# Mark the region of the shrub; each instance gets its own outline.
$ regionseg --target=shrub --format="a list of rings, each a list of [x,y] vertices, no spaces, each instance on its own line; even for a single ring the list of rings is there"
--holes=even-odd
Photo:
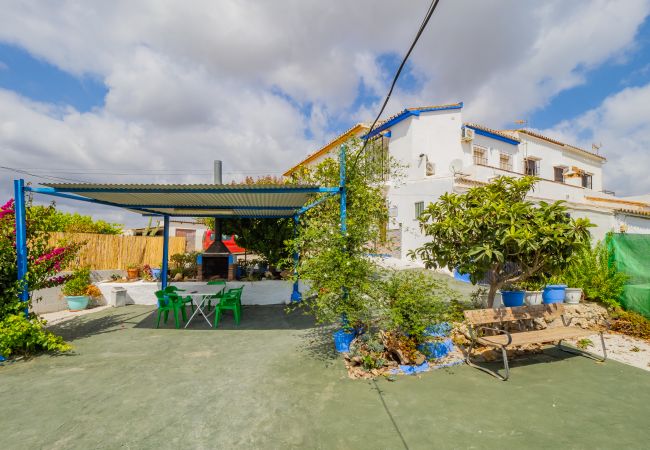
[[[650,320],[638,313],[631,311],[626,311],[617,307],[611,315],[612,321],[611,329],[618,332],[628,335],[648,340],[650,340]]]
[[[604,242],[599,242],[593,248],[587,247],[579,251],[571,264],[565,272],[561,279],[570,287],[582,288],[586,299],[603,303],[609,307],[616,307],[620,306],[619,300],[628,277],[617,269],[615,264],[612,260],[610,252]]]
[[[90,284],[90,268],[78,268],[73,273],[71,277],[64,284],[61,291],[64,296],[81,296],[88,295],[88,291]]]
[[[0,320],[0,354],[6,358],[12,355],[28,354],[38,351],[64,352],[69,351],[71,347],[61,338],[44,329],[45,322],[35,318],[28,319],[22,314],[11,314]]]
[[[192,278],[198,276],[198,266],[197,259],[199,252],[190,252],[188,253],[178,253],[171,256],[170,260],[172,264],[172,270],[171,272],[172,276],[180,272],[184,277]]]
[[[384,281],[378,284],[381,291],[381,295],[385,297],[384,301],[386,309],[385,329],[393,333],[399,333],[409,337],[417,344],[423,342],[426,338],[426,328],[433,324],[453,319],[460,302],[459,295],[449,287],[445,281],[436,279],[420,271],[403,271],[393,273]]]

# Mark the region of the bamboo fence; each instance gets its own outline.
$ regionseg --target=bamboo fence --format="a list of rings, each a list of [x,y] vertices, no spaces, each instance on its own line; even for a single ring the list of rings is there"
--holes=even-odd
[[[85,242],[76,259],[76,266],[88,266],[94,270],[126,269],[129,264],[149,265],[153,267],[160,267],[162,261],[163,237],[106,235],[102,234],[53,232],[50,238],[50,245],[55,246],[62,241],[75,242]],[[169,256],[178,253],[185,253],[185,237],[169,237]]]

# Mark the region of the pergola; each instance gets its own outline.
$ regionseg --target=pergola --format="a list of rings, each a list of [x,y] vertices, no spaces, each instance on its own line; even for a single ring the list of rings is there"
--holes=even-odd
[[[161,281],[163,290],[167,285],[168,263],[169,217],[212,217],[217,219],[256,218],[266,219],[293,218],[296,228],[302,214],[331,197],[338,195],[340,202],[340,228],[342,233],[346,233],[346,185],[345,146],[341,146],[339,155],[340,167],[339,186],[329,187],[310,185],[183,184],[107,184],[85,183],[47,183],[40,187],[26,186],[23,179],[14,179],[17,260],[18,280],[22,282],[21,300],[27,302],[29,297],[26,276],[28,269],[28,251],[26,239],[26,222],[25,193],[27,192],[121,208],[147,216],[163,217],[163,256],[161,266]],[[300,301],[302,297],[299,288],[297,269],[299,258],[297,252],[294,256],[294,282],[291,301]],[[319,199],[313,199],[320,194]]]

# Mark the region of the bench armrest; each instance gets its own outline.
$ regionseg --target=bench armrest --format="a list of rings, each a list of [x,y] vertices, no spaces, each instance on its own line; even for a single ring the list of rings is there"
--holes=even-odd
[[[508,346],[510,345],[512,341],[512,337],[510,333],[510,332],[496,328],[484,326],[479,326],[481,327],[474,327],[469,329],[471,330],[488,330],[496,332],[501,334],[505,334],[507,336],[508,340],[508,342],[503,346]],[[475,336],[473,331],[472,332],[472,336],[476,341],[476,336]]]

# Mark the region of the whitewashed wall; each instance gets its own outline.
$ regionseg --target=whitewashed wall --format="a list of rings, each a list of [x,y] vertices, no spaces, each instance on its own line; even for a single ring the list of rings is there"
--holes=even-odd
[[[563,150],[557,145],[541,140],[521,135],[522,139],[520,146],[521,160],[525,157],[535,157],[540,158],[540,177],[552,180],[554,179],[554,166],[565,166],[570,168],[574,166],[592,174],[592,183],[594,192],[599,192],[603,189],[602,166],[602,161],[582,155],[572,151]],[[579,178],[575,178],[575,183],[579,183]]]
[[[390,187],[388,195],[389,204],[396,209],[397,214],[391,220],[391,226],[392,228],[401,230],[401,245],[400,254],[402,259],[406,259],[408,251],[419,247],[426,242],[427,238],[422,234],[419,228],[419,223],[415,215],[415,203],[422,201],[425,207],[430,203],[437,201],[440,195],[453,190],[453,180],[451,176],[445,177],[429,177],[425,179],[411,182],[398,186]]]

